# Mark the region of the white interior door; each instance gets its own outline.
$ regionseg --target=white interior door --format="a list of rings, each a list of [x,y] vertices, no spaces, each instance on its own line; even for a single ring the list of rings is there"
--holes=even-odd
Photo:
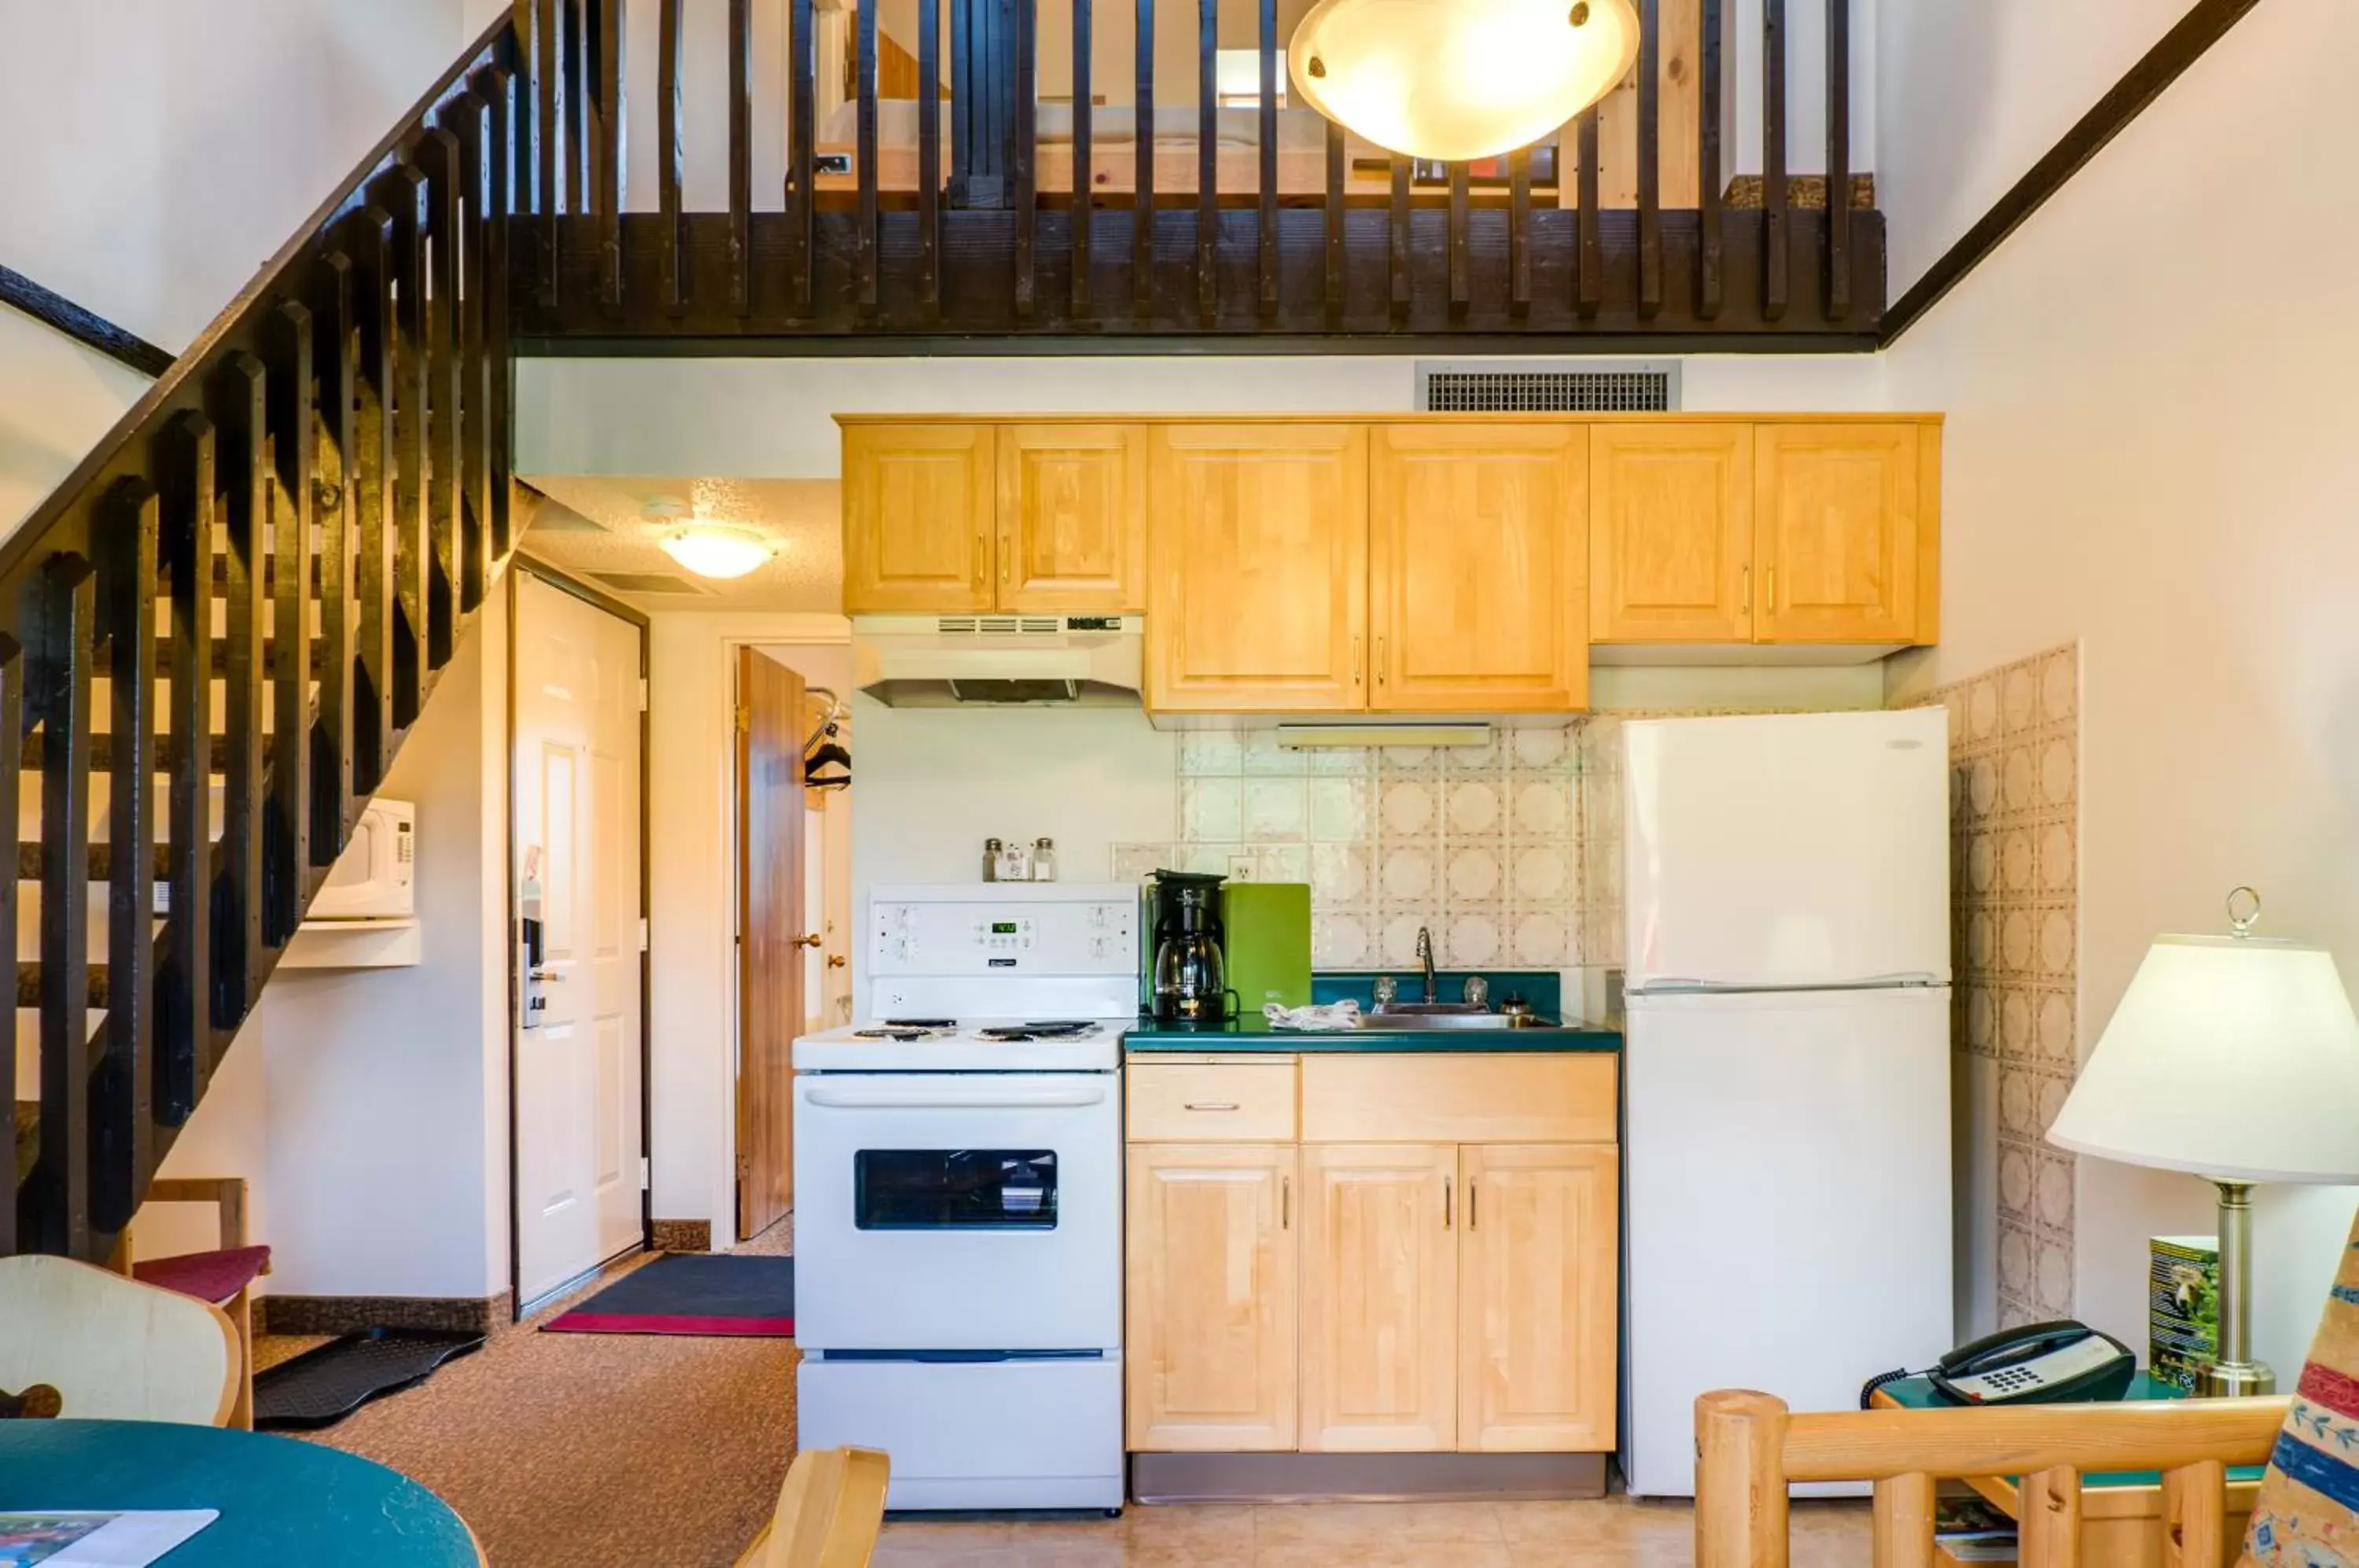
[[[516,1216],[519,1300],[528,1301],[642,1241],[642,1134],[641,635],[639,628],[527,573],[519,573],[516,605],[515,872],[520,913],[539,909],[540,950],[529,973],[519,957],[519,985],[545,1005],[516,1029]]]

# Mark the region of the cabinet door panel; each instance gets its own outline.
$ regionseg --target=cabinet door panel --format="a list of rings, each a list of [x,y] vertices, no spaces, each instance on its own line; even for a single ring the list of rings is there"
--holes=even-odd
[[[1746,583],[1753,551],[1753,429],[1745,424],[1602,424],[1592,428],[1590,637],[1595,642],[1744,642],[1754,635]]]
[[[1465,1212],[1460,1260],[1462,1301],[1458,1446],[1465,1452],[1602,1451],[1615,1444],[1618,1243],[1617,1150],[1612,1145],[1466,1145],[1460,1149]]]
[[[1290,1145],[1134,1145],[1127,1152],[1126,1444],[1135,1451],[1292,1450],[1296,1443],[1297,1256],[1293,1234],[1295,1150]]]
[[[1301,1447],[1306,1452],[1447,1452],[1456,1447],[1457,1237],[1455,1145],[1307,1146],[1301,1152],[1305,1188],[1302,1223]]]
[[[926,424],[903,426],[858,424],[845,428],[843,442],[844,598],[846,613],[968,613],[993,608],[993,429],[986,425]]]
[[[1369,459],[1373,708],[1414,711],[1566,712],[1584,705],[1587,683],[1587,432],[1577,426],[1386,426],[1375,429]]]
[[[997,607],[1003,611],[1132,613],[1145,608],[1146,491],[1144,430],[1135,425],[1018,424],[997,430]]]
[[[1849,424],[1763,424],[1756,435],[1756,494],[1759,563],[1757,634],[1760,640],[1815,643],[1913,641],[1917,633],[1919,508],[1919,428],[1906,423]]]
[[[1364,426],[1289,423],[1268,425],[1192,424],[1158,427],[1149,432],[1150,568],[1147,632],[1147,704],[1158,711],[1355,711],[1364,707],[1366,565],[1366,434]]]

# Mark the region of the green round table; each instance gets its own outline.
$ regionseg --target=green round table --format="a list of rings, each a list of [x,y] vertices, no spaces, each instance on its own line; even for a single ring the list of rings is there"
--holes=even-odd
[[[396,1471],[334,1449],[268,1434],[166,1422],[65,1420],[0,1421],[0,1511],[64,1510],[214,1509],[221,1517],[159,1561],[167,1568],[245,1568],[263,1563],[303,1564],[310,1568],[481,1568],[483,1558],[471,1532],[450,1507],[427,1488]]]

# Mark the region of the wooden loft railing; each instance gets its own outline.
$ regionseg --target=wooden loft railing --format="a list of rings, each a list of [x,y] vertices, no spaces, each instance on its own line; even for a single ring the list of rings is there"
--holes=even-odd
[[[880,0],[729,0],[725,32],[690,34],[689,0],[654,0],[655,201],[630,211],[614,107],[625,98],[622,0],[521,0],[540,105],[539,183],[588,197],[529,204],[549,220],[516,225],[513,311],[517,336],[553,353],[569,343],[673,352],[682,340],[799,342],[965,336],[1194,339],[1223,337],[1670,340],[1687,346],[1854,347],[1871,340],[1885,302],[1881,214],[1852,204],[1849,0],[1823,0],[1824,175],[1788,179],[1787,0],[1759,0],[1761,174],[1744,178],[1750,202],[1724,200],[1729,0],[1639,0],[1642,51],[1631,82],[1550,139],[1484,169],[1413,165],[1283,102],[1286,69],[1277,0],[1254,0],[1258,91],[1242,106],[1217,91],[1220,0],[915,0],[914,50],[880,35]],[[757,210],[753,169],[766,130],[756,110],[756,4],[784,7],[783,200]],[[726,147],[687,145],[682,83],[725,54]],[[1197,25],[1192,78],[1177,127],[1156,61],[1156,19],[1177,9]],[[1139,38],[1127,106],[1103,104],[1091,58],[1102,26],[1121,21]],[[1042,22],[1070,30],[1071,91],[1047,103],[1038,93]],[[716,173],[725,158],[727,210],[691,212],[683,201],[690,159]],[[819,68],[823,44],[842,55],[850,93],[821,123],[842,79]],[[902,99],[884,98],[886,59]]]
[[[450,658],[505,565],[534,498],[510,479],[505,216],[543,210],[523,149],[545,122],[506,18],[473,46],[0,550],[0,819],[20,824],[15,877],[0,880],[0,930],[38,920],[38,959],[16,964],[17,1026],[0,1048],[0,1083],[38,1082],[34,1097],[15,1099],[9,1202],[0,1203],[0,1254],[37,1250],[100,1260],[112,1250]],[[28,1040],[38,1066],[18,1072]]]

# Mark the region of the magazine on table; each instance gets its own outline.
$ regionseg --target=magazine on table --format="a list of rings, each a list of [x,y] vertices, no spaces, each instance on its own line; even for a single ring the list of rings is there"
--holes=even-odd
[[[219,1518],[217,1510],[94,1510],[0,1511],[0,1568],[147,1568]]]

